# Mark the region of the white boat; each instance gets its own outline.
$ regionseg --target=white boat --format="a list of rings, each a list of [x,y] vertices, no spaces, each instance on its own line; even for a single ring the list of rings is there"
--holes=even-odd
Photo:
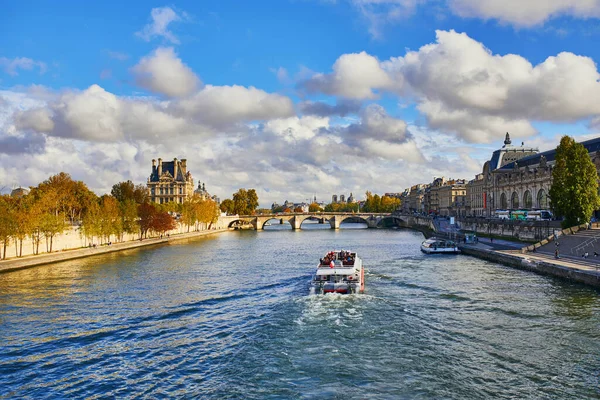
[[[311,286],[316,294],[337,293],[343,294],[360,293],[364,292],[364,270],[361,258],[359,258],[355,252],[340,250],[342,251],[332,251],[328,253],[320,260],[315,273],[311,282]]]
[[[421,247],[421,251],[427,254],[454,254],[461,253],[455,242],[450,240],[432,237],[422,242]]]

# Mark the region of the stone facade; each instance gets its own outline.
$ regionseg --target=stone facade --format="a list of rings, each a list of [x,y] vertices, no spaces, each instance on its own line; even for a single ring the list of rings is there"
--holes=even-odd
[[[493,200],[490,204],[499,209],[521,210],[546,209],[550,208],[549,192],[552,184],[552,171],[555,163],[556,149],[523,158],[505,165],[491,172],[491,179],[487,188]],[[587,150],[598,171],[600,172],[600,138],[580,142]]]
[[[191,173],[187,170],[186,159],[179,161],[175,158],[172,162],[164,162],[159,157],[157,166],[156,160],[152,160],[152,173],[148,179],[147,184],[150,201],[161,204],[173,202],[182,203],[194,193],[194,183]]]
[[[446,216],[466,216],[466,185],[464,180],[451,180],[444,182],[446,183],[437,189],[438,199],[438,206],[437,211],[439,215]]]
[[[478,174],[475,178],[467,183],[466,188],[466,211],[468,215],[475,216],[483,216],[485,208],[484,207],[483,195],[484,189],[484,183],[485,183],[483,174]]]
[[[525,158],[534,157],[539,154],[538,148],[526,147],[523,142],[520,146],[513,146],[509,135],[507,132],[503,147],[493,152],[491,159],[484,164],[482,174],[482,179],[477,178],[469,182],[468,187],[469,194],[468,198],[469,204],[467,215],[493,217],[495,209],[503,209],[501,199],[500,189],[499,188],[502,184],[498,180],[495,171],[518,162]],[[546,189],[545,194],[549,193]],[[507,209],[511,207],[503,207]]]

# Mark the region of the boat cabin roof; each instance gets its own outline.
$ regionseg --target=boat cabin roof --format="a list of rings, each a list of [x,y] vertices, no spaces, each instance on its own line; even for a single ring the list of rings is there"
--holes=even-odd
[[[319,276],[340,275],[352,275],[356,272],[352,266],[347,266],[349,267],[324,268],[320,268],[316,271],[316,275]]]

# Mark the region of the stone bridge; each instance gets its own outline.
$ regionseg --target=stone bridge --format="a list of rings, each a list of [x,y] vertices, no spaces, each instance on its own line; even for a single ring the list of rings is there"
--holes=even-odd
[[[263,230],[266,223],[270,221],[275,220],[280,223],[288,222],[294,230],[300,229],[303,222],[307,220],[316,220],[322,223],[328,222],[332,229],[338,229],[344,221],[362,222],[367,224],[368,228],[377,228],[382,226],[385,220],[390,220],[394,226],[409,227],[415,221],[409,221],[412,217],[387,213],[338,213],[314,212],[312,213],[267,214],[252,216],[221,216],[219,221],[222,226],[231,228],[251,225],[256,230]]]

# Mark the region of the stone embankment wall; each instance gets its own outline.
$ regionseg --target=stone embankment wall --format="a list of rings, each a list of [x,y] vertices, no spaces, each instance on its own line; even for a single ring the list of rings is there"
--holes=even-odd
[[[552,276],[596,287],[600,287],[600,275],[591,271],[587,271],[540,260],[529,259],[523,256],[508,254],[492,250],[482,249],[469,246],[460,246],[461,251],[466,254],[490,261],[500,263],[508,266],[533,272],[544,275]]]
[[[102,238],[102,240],[97,237],[91,238],[83,236],[83,232],[79,226],[71,226],[60,235],[56,235],[53,239],[52,250],[53,253],[80,248],[87,247],[91,244],[101,245],[109,242],[116,243],[127,242],[139,240],[139,233],[133,234],[124,234],[122,238],[113,235],[109,238]],[[34,243],[29,237],[23,241],[22,250],[22,256],[34,255]],[[6,258],[13,258],[17,257],[19,249],[19,244],[12,240],[7,248]],[[178,224],[177,228],[168,232],[171,235],[187,233],[188,229],[187,225]],[[47,253],[46,239],[42,236],[39,246],[39,254]],[[227,228],[220,219],[216,223],[211,226],[211,230],[218,229]],[[199,231],[204,231],[208,229],[207,224],[199,224]],[[158,237],[159,235],[148,232],[148,237]],[[190,232],[194,231],[195,227],[190,227]]]
[[[487,221],[489,220],[466,219],[464,220],[458,220],[457,224],[460,229],[464,231],[472,231],[482,235],[491,235],[498,237],[512,238],[517,240],[535,242],[540,241],[557,232],[561,231],[560,225],[560,221],[517,221],[497,220]]]

